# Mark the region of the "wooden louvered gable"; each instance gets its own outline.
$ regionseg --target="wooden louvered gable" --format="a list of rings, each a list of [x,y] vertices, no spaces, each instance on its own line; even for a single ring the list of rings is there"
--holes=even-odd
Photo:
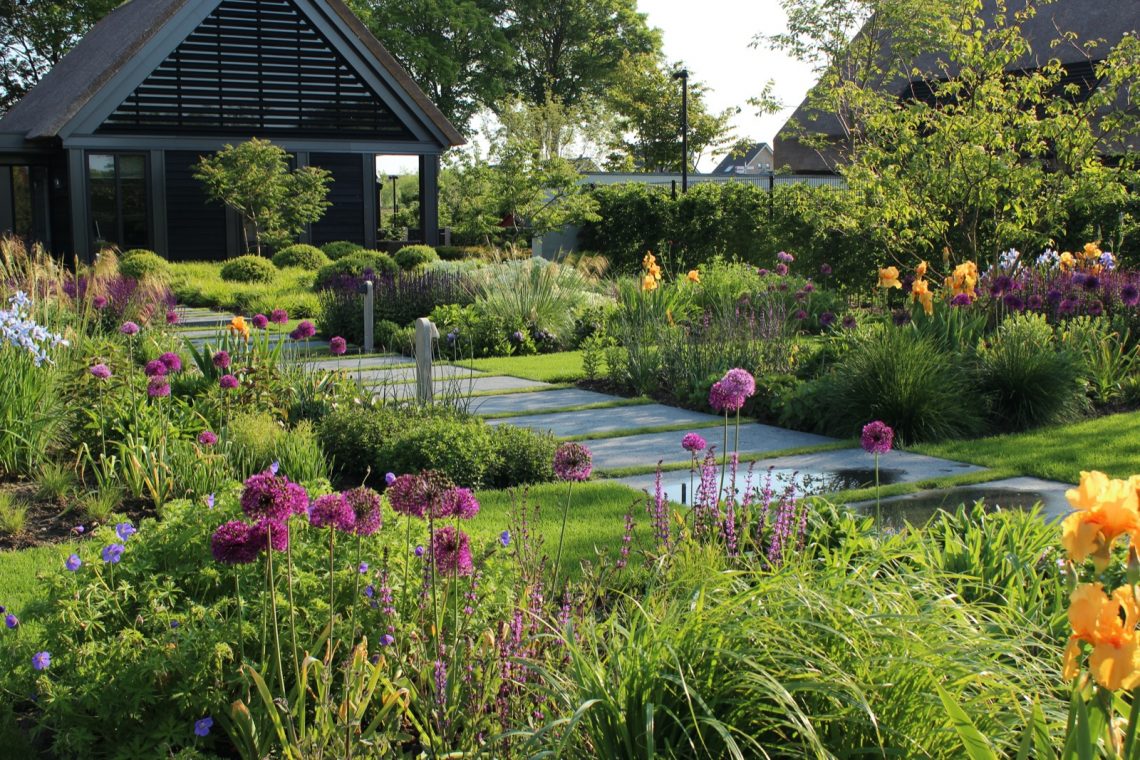
[[[136,88],[99,128],[100,133],[198,134],[246,134],[342,138],[354,135],[371,139],[412,140],[412,134],[291,0],[225,0]]]

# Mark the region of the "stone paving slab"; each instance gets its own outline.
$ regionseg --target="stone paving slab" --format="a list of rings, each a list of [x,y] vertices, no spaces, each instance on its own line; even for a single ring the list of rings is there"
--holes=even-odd
[[[597,392],[573,388],[565,388],[533,393],[521,393],[482,397],[473,402],[471,412],[482,415],[535,412],[539,410],[550,411],[588,404],[603,403],[621,400],[619,397]]]
[[[721,422],[721,417],[658,404],[643,405],[545,414],[512,419],[511,418],[490,420],[491,424],[511,424],[539,431],[548,431],[559,437],[567,437],[606,433],[613,433],[649,427],[658,427],[676,424],[699,425]],[[679,435],[673,435],[674,442],[679,441]]]
[[[594,465],[596,469],[610,469],[634,466],[654,466],[660,459],[667,463],[688,462],[691,456],[679,446],[683,432],[665,432],[589,441],[588,445],[594,455]],[[742,454],[815,446],[835,442],[832,438],[759,424],[747,424],[740,427],[740,450]],[[719,440],[715,428],[701,432],[710,442],[719,446]],[[733,444],[734,429],[730,428],[729,446]]]
[[[359,371],[352,367],[346,365],[344,369],[360,379],[364,384],[369,386],[416,381],[416,367],[380,368],[370,368]],[[453,365],[437,364],[432,367],[432,373],[433,379],[447,379],[454,378],[459,379],[485,377],[486,373],[471,370]]]
[[[951,510],[962,504],[970,505],[981,498],[989,505],[1015,509],[1027,509],[1040,502],[1042,506],[1042,514],[1047,520],[1062,517],[1073,511],[1064,493],[1074,485],[1024,476],[949,489],[939,489],[883,499],[882,504],[883,511],[898,510],[912,517],[927,511],[932,513],[939,508]],[[855,508],[874,509],[875,503],[871,501],[852,504]]]
[[[306,367],[315,370],[349,370],[355,372],[360,369],[367,370],[374,368],[383,368],[392,365],[413,363],[414,359],[399,355],[383,355],[358,358],[351,354],[347,354],[339,359],[324,359],[305,362]]]
[[[739,469],[738,484],[742,489],[746,471],[752,465],[754,485],[759,486],[765,482],[771,467],[771,487],[778,492],[793,485],[797,493],[823,494],[856,488],[874,486],[874,457],[859,448],[853,448],[790,456],[769,458],[742,464]],[[894,451],[880,458],[880,481],[882,485],[923,480],[982,471],[982,467],[906,452]],[[680,502],[681,486],[689,483],[688,469],[663,473],[662,480],[669,499]],[[655,474],[650,474],[618,479],[621,483],[636,489],[653,490],[655,483]],[[690,494],[685,503],[692,503]]]
[[[434,393],[439,394],[455,393],[462,395],[526,389],[540,390],[550,384],[506,376],[487,376],[468,379],[460,378],[437,380],[433,383]],[[416,383],[410,383],[397,383],[373,389],[375,396],[389,398],[412,398],[416,391]],[[472,399],[473,404],[478,400]]]

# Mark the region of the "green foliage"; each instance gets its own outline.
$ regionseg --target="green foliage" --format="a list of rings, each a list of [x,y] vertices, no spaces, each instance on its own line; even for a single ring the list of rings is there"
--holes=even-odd
[[[364,246],[353,242],[345,241],[335,241],[324,244],[320,247],[323,252],[330,260],[335,261],[357,252],[364,250]]]
[[[579,234],[580,244],[591,250],[597,250],[607,257],[612,271],[619,273],[632,273],[640,268],[643,255],[651,251],[660,251],[673,218],[674,206],[665,190],[639,183],[600,186],[591,193],[598,204],[598,220],[584,224]]]
[[[266,140],[254,138],[235,147],[228,144],[214,155],[200,157],[194,177],[203,183],[209,197],[234,209],[244,221],[247,251],[261,255],[263,243],[281,248],[293,241],[308,224],[318,221],[330,204],[327,199],[331,173],[318,167],[306,166],[290,171],[288,153]]]
[[[76,475],[73,469],[60,462],[47,462],[39,470],[36,476],[36,494],[39,498],[57,503],[61,503],[73,494],[76,486]]]
[[[493,427],[492,440],[495,457],[487,477],[488,484],[495,488],[508,488],[552,481],[554,477],[552,464],[557,442],[552,434],[539,432],[509,424],[503,424]]]
[[[3,378],[4,389],[0,396],[0,476],[31,475],[46,462],[64,436],[67,417],[67,399],[62,390],[65,384],[64,372],[58,364],[45,363],[37,367],[28,352],[10,345],[0,345],[0,374]]]
[[[476,298],[475,310],[508,327],[519,326],[526,332],[533,334],[543,331],[553,334],[556,340],[568,340],[573,333],[575,313],[587,300],[586,281],[576,270],[561,265],[534,260],[508,262],[473,273],[470,283]]]
[[[440,258],[445,261],[457,261],[475,259],[481,259],[488,260],[493,258],[495,254],[494,249],[482,246],[467,246],[452,245],[448,246],[438,246],[434,249]]]
[[[399,267],[405,271],[421,271],[434,262],[439,261],[439,257],[434,249],[426,245],[410,245],[402,248],[397,251],[394,258]]]
[[[0,492],[0,534],[14,536],[22,533],[26,525],[28,507],[16,501],[11,492]]]
[[[365,270],[370,270],[378,275],[394,275],[399,271],[399,267],[392,257],[382,252],[361,249],[338,259],[332,263],[321,267],[316,274],[315,286],[319,289],[323,285],[341,276],[361,277]]]
[[[498,459],[491,428],[480,420],[438,416],[410,423],[407,430],[401,431],[393,442],[386,447],[386,457],[377,461],[389,463],[392,471],[403,473],[431,469],[444,472],[459,485],[475,488],[487,485],[489,474]]]
[[[1130,383],[1134,381],[1140,368],[1140,347],[1130,341],[1130,331],[1126,328],[1123,336],[1115,330],[1109,320],[1099,317],[1080,316],[1061,323],[1056,329],[1058,345],[1077,359],[1092,400],[1099,405],[1109,405],[1125,399],[1129,393]]]
[[[855,435],[869,421],[879,419],[890,425],[901,442],[907,443],[972,435],[984,430],[984,404],[969,366],[954,354],[945,353],[937,345],[913,331],[881,325],[867,330],[822,380],[821,394],[824,407],[819,410],[817,419],[826,430],[841,436]]]
[[[241,412],[230,419],[225,429],[223,443],[228,445],[229,456],[236,476],[243,480],[256,473],[266,470],[274,462],[278,462],[281,473],[298,482],[309,482],[327,478],[328,470],[324,455],[317,441],[312,425],[303,420],[290,430],[267,412]]]
[[[220,275],[223,280],[242,283],[272,283],[277,274],[277,269],[272,262],[258,255],[243,255],[227,261],[221,268]]]
[[[323,266],[329,264],[330,260],[320,248],[305,244],[295,244],[286,247],[277,252],[272,258],[273,264],[279,268],[292,267],[298,267],[309,270],[316,270]]]
[[[179,303],[191,306],[206,307],[243,314],[268,313],[277,308],[285,308],[292,318],[311,318],[317,316],[319,310],[317,294],[311,292],[314,273],[299,269],[278,270],[274,279],[267,283],[236,283],[221,279],[221,269],[225,264],[204,262],[172,263],[171,287]]]
[[[1084,389],[1077,360],[1068,351],[1058,350],[1052,329],[1043,315],[1023,314],[1006,318],[991,337],[979,347],[980,373],[980,387],[989,400],[994,426],[999,431],[1013,431],[1068,421],[1078,417],[1084,406]]]
[[[154,253],[140,249],[135,249],[120,257],[119,270],[123,276],[141,280],[145,277],[152,277],[165,278],[169,276],[169,264],[166,260]]]

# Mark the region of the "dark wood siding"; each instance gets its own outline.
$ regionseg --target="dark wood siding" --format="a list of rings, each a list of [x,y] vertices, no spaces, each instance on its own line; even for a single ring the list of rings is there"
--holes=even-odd
[[[311,226],[311,237],[314,245],[340,240],[344,240],[365,245],[364,168],[362,156],[358,154],[331,154],[313,153],[310,157],[310,164],[331,171],[333,180],[328,197],[331,204],[321,220]]]
[[[199,153],[191,151],[167,151],[165,155],[167,218],[169,257],[171,261],[205,260],[219,260],[227,257],[227,217],[225,207],[218,203],[209,201],[201,183],[193,177],[194,167],[199,158]]]

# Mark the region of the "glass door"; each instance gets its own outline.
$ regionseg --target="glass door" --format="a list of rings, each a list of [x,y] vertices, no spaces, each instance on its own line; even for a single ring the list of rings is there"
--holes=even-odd
[[[117,246],[121,250],[150,247],[149,223],[147,201],[147,175],[146,156],[142,154],[117,154],[89,153],[88,158],[88,175],[90,215],[95,250],[111,245]]]

